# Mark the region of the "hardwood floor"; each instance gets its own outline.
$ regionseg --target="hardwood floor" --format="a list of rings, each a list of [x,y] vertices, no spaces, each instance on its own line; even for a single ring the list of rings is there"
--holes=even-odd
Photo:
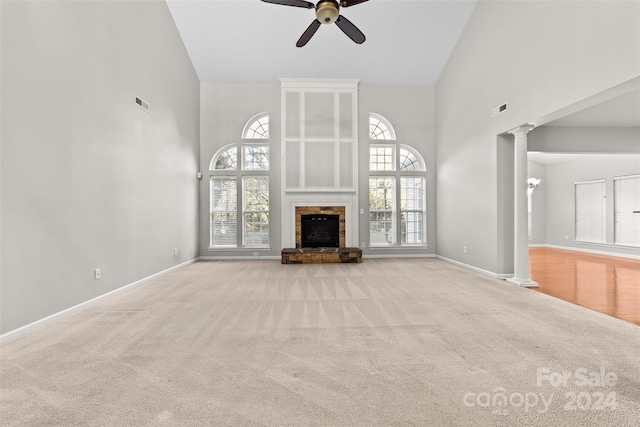
[[[537,291],[640,325],[640,261],[636,260],[541,247],[530,248],[530,270],[531,278],[539,284]]]

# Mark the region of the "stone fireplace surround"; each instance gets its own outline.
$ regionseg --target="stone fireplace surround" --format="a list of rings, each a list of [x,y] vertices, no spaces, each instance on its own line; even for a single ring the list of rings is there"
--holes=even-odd
[[[346,223],[345,206],[295,206],[295,248],[302,248],[301,241],[302,241],[301,234],[301,219],[303,215],[321,214],[326,215],[339,215],[339,247],[343,249],[346,245],[345,229]]]

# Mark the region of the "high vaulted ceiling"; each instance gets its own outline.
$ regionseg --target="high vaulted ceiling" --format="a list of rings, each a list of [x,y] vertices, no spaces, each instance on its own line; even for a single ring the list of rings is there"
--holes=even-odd
[[[362,83],[377,85],[413,85],[434,86],[438,79],[476,4],[476,0],[373,0],[340,10],[341,14],[355,24],[366,36],[365,44],[356,45],[335,25],[323,25],[304,48],[296,48],[295,43],[315,17],[314,10],[265,3],[259,0],[166,0],[191,59],[201,82],[228,83],[277,83],[279,78],[347,78],[360,79]]]

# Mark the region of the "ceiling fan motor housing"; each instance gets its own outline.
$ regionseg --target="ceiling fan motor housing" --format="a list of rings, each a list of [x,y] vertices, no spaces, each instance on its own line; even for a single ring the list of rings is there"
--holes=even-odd
[[[338,19],[339,15],[339,6],[337,2],[332,0],[328,0],[319,2],[316,7],[316,14],[317,20],[323,24],[332,24]]]

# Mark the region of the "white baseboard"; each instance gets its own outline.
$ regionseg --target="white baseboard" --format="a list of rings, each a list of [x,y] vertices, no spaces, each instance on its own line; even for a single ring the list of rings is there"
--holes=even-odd
[[[545,244],[535,244],[528,247],[546,247],[570,251],[574,251],[622,258],[640,260],[640,256],[610,252],[579,248]],[[491,277],[503,280],[509,279],[513,277],[513,274],[499,274],[492,272],[470,265],[451,259],[438,255],[436,257],[442,260],[462,267],[471,270],[487,275]]]
[[[148,281],[195,262],[198,261],[198,257],[193,259],[169,268],[114,290],[56,313],[0,335],[0,345],[14,340],[45,326],[53,323],[71,315],[89,308],[97,303],[121,293],[132,289]]]
[[[203,256],[199,257],[199,261],[208,261],[241,260],[281,260],[281,256]]]
[[[467,264],[451,259],[438,255],[437,254],[437,258],[442,260],[462,267],[494,278],[504,280],[513,276],[513,274],[499,274],[486,270]]]
[[[386,258],[390,259],[395,258],[434,258],[437,256],[434,254],[394,254],[376,255],[366,254],[368,255],[363,254],[363,259],[382,259]]]
[[[579,252],[601,255],[616,257],[624,258],[629,259],[640,260],[640,255],[636,255],[596,250],[584,248],[570,247],[548,244],[546,245],[539,245],[542,247],[546,247],[563,250]],[[640,248],[638,251],[640,252]]]

